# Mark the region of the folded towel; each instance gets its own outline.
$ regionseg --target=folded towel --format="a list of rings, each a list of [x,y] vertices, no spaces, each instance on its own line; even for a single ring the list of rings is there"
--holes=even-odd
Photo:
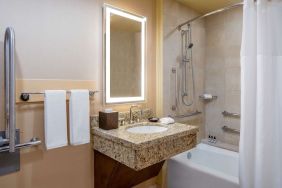
[[[165,124],[166,125],[175,123],[175,120],[173,118],[169,117],[166,117],[162,118],[158,121],[162,124]]]
[[[51,149],[60,147],[65,146],[68,144],[67,139],[67,131],[66,110],[66,91],[60,90],[46,90],[45,92],[44,107],[44,117],[45,141],[46,147],[47,149]]]
[[[73,145],[85,144],[90,142],[90,131],[89,100],[89,90],[70,90],[71,93],[69,105],[70,128],[70,144]]]

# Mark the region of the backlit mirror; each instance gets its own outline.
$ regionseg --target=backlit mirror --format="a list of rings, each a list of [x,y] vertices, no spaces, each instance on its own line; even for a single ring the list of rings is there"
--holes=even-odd
[[[145,36],[146,18],[144,17],[135,15],[108,5],[105,5],[104,10],[104,21],[105,41],[104,39],[105,46],[104,50],[105,60],[105,68],[106,72],[105,77],[105,86],[106,94],[105,92],[106,103],[119,103],[143,101],[145,100]]]

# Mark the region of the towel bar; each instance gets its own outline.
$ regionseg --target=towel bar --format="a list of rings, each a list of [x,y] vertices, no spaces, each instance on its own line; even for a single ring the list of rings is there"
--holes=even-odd
[[[20,98],[21,100],[27,102],[25,101],[29,101],[30,97],[30,95],[43,95],[46,93],[44,92],[22,92],[20,96]],[[92,97],[97,93],[100,91],[89,91],[89,95]],[[67,94],[70,94],[70,91],[67,91]]]
[[[31,142],[28,142],[20,144],[15,145],[15,150],[24,148],[36,146],[41,144],[41,140],[40,140],[37,138],[33,138],[29,141]],[[2,146],[4,147],[0,147],[0,153],[3,152],[9,151],[10,147],[11,146]]]

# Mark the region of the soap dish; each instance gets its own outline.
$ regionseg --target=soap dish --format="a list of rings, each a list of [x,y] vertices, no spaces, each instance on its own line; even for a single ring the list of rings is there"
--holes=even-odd
[[[208,101],[213,100],[219,98],[217,96],[210,94],[203,94],[199,96],[200,99]]]
[[[149,122],[158,122],[159,120],[159,118],[155,117],[150,117],[152,118],[148,118]]]

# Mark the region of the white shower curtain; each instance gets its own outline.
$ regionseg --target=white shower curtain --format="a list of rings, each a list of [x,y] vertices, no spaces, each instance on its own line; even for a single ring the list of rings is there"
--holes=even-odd
[[[240,156],[240,184],[241,188],[282,188],[282,0],[257,0],[257,3],[252,0],[244,0],[243,33],[241,55],[241,61],[242,73],[241,77],[242,89],[241,93],[242,97],[241,118]]]

